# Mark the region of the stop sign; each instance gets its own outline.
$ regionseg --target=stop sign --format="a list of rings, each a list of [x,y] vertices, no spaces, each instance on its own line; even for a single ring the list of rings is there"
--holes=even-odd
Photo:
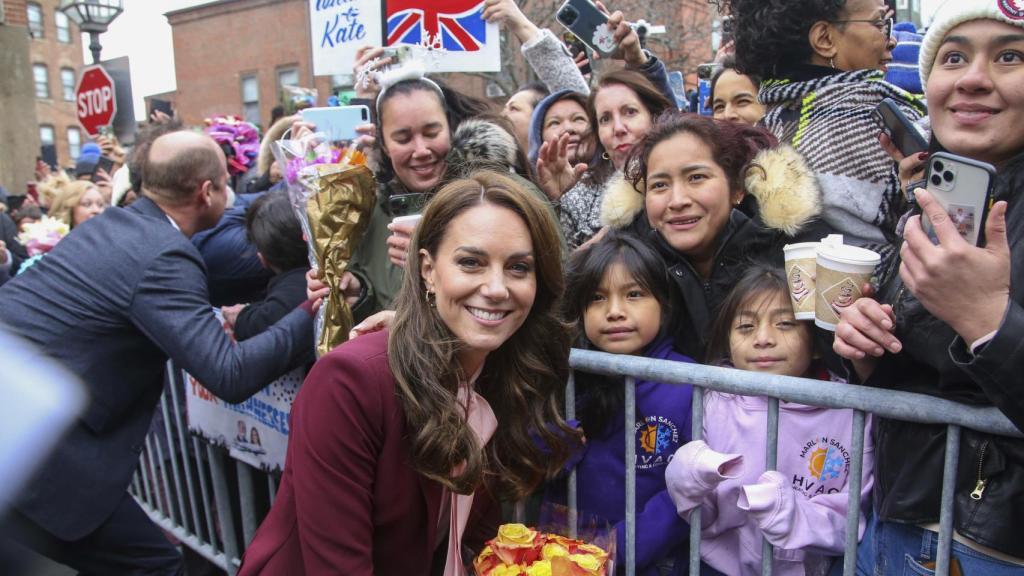
[[[94,65],[84,69],[79,79],[76,91],[77,115],[79,122],[90,136],[97,136],[100,128],[110,125],[116,113],[116,100],[113,80],[101,66]]]

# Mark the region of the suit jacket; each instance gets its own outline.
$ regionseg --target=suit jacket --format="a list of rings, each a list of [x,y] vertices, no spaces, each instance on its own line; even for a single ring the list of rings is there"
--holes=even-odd
[[[387,332],[381,331],[348,342],[321,358],[310,372],[293,405],[288,450],[282,481],[273,507],[245,553],[239,576],[322,574],[397,576],[428,575],[436,547],[438,521],[442,504],[442,486],[417,474],[410,465],[407,427],[387,358]],[[475,550],[496,534],[501,509],[485,489],[477,489],[463,544]]]
[[[240,402],[285,371],[290,361],[313,346],[312,319],[306,311],[297,308],[268,331],[241,344],[231,342],[214,315],[207,296],[205,268],[197,250],[156,204],[144,196],[125,209],[113,208],[79,226],[38,263],[0,288],[0,322],[48,353],[82,379],[91,397],[85,412],[15,504],[21,512],[60,539],[77,540],[94,530],[114,509],[128,486],[163,387],[164,365],[169,356],[222,399]]]

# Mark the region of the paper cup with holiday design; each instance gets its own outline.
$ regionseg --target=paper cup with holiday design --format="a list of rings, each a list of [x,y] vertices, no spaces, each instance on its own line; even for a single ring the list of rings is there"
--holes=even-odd
[[[821,245],[818,250],[816,262],[816,289],[815,324],[822,328],[834,331],[839,321],[841,311],[852,304],[862,296],[862,286],[869,282],[880,260],[880,256],[873,251],[858,247],[842,245]]]
[[[817,253],[820,243],[816,242],[805,242],[785,245],[783,249],[785,257],[785,268],[791,300],[795,315],[798,320],[815,320],[815,274]]]

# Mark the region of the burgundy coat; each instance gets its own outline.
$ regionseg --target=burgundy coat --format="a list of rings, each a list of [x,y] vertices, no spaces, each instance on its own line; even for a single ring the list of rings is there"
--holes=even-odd
[[[443,486],[419,475],[410,467],[406,422],[396,391],[396,384],[388,365],[386,331],[360,337],[339,347],[320,359],[310,372],[293,405],[289,443],[282,482],[274,504],[245,553],[239,576],[325,574],[399,576],[428,575],[435,547]],[[496,534],[501,508],[483,488],[477,490],[463,543],[475,550]]]

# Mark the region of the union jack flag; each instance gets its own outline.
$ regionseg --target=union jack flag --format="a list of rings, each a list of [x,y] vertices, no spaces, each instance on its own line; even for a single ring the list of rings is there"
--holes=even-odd
[[[486,23],[482,17],[484,3],[480,0],[387,0],[387,45],[401,43],[423,45],[439,48],[454,52],[475,52],[480,50],[486,42]]]

